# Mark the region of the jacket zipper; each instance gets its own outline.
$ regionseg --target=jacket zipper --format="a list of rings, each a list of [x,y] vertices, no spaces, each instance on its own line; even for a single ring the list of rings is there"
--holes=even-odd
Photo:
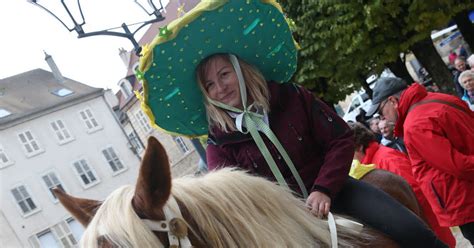
[[[289,126],[293,131],[294,133],[297,137],[298,141],[302,141],[303,139],[303,138],[298,132],[294,126],[290,123]]]

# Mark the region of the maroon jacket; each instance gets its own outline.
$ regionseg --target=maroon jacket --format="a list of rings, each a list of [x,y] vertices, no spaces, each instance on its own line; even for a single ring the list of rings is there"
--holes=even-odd
[[[348,175],[354,151],[354,144],[352,132],[345,122],[332,110],[320,100],[315,99],[311,93],[303,88],[290,83],[278,84],[270,81],[268,85],[270,92],[270,107],[269,120],[270,126],[292,160],[309,192],[316,190],[323,192],[332,198],[339,192]],[[250,135],[237,132],[226,133],[214,127],[209,135],[207,151],[207,162],[210,170],[220,167],[238,167],[273,180],[275,179],[268,165]],[[262,137],[289,186],[297,192],[301,193],[291,172],[274,145],[262,133]]]

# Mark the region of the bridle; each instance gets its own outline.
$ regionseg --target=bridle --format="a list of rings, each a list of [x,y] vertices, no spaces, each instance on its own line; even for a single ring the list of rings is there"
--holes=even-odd
[[[187,226],[183,218],[177,202],[174,197],[170,196],[167,202],[163,208],[163,211],[165,216],[165,220],[157,221],[156,220],[142,219],[142,220],[152,231],[163,232],[167,232],[170,247],[175,248],[181,247],[184,248],[188,248],[192,247],[191,243],[188,237]]]

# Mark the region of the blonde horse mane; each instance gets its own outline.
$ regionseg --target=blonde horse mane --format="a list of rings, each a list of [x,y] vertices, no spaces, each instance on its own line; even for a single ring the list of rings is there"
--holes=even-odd
[[[172,183],[172,195],[185,206],[197,225],[190,230],[205,244],[210,247],[311,247],[330,246],[330,236],[327,223],[318,219],[310,214],[305,208],[304,203],[289,191],[263,178],[252,176],[244,172],[228,169],[222,169],[197,178],[189,177],[174,179]],[[81,247],[98,247],[98,240],[104,238],[120,247],[163,247],[159,240],[139,218],[134,211],[131,203],[135,189],[131,186],[123,186],[112,193],[104,202],[88,226],[81,241]],[[339,228],[338,233],[340,246],[346,247],[357,246],[348,243],[359,243],[366,238],[358,236],[357,241],[350,230]]]

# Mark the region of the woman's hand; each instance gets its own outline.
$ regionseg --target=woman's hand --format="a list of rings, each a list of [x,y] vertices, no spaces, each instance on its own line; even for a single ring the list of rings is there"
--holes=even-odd
[[[310,210],[311,213],[315,216],[319,218],[322,218],[328,215],[330,208],[331,204],[331,200],[330,197],[323,193],[318,191],[313,191],[309,196],[307,199],[306,204]]]

